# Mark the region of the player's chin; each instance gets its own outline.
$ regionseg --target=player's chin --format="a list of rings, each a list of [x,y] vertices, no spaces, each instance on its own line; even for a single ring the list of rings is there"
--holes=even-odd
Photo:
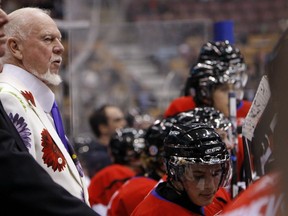
[[[211,204],[213,201],[214,195],[209,195],[211,196],[204,196],[204,197],[202,196],[200,197],[200,201],[199,201],[201,204],[201,206],[205,206]]]

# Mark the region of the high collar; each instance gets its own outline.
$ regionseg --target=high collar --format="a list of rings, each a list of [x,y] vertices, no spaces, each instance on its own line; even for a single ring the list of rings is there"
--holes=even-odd
[[[9,74],[9,76],[13,76],[13,79],[17,80],[24,85],[26,89],[32,93],[34,97],[39,103],[40,105],[46,113],[50,113],[54,100],[55,100],[55,96],[51,89],[44,83],[35,76],[29,72],[17,66],[10,64],[4,64],[2,73],[5,74]]]

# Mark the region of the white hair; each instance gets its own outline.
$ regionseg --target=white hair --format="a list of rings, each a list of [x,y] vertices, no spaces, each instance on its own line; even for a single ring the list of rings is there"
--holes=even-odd
[[[47,15],[50,16],[50,11],[34,7],[24,7],[26,8],[21,8],[12,12],[8,15],[9,22],[4,26],[4,31],[7,37],[20,37],[20,39],[24,39],[28,36],[31,31],[32,28],[31,21],[35,21],[33,15],[42,13]]]
[[[8,13],[8,18],[9,22],[4,26],[4,32],[7,38],[11,37],[15,37],[20,39],[21,40],[26,40],[32,30],[33,26],[33,25],[30,24],[35,21],[35,14],[45,14],[49,16],[50,16],[50,11],[48,10],[42,9],[35,7],[26,7],[15,10],[9,14]],[[5,63],[7,60],[11,58],[11,54],[9,50],[10,49],[6,49],[6,54],[2,57],[1,62]]]

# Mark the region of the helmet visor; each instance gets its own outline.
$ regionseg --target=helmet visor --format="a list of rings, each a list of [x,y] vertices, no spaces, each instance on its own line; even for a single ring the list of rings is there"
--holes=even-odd
[[[211,182],[215,182],[218,186],[220,182],[223,175],[223,167],[219,164],[209,165],[205,164],[190,164],[185,167],[185,168],[183,176],[183,180],[195,183],[196,184],[198,188],[203,189],[205,189],[204,188],[206,184],[210,184]]]

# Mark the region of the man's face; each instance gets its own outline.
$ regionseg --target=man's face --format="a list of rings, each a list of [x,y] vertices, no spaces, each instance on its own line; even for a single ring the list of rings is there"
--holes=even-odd
[[[110,106],[112,107],[107,107],[106,112],[105,110],[108,121],[108,125],[107,125],[109,129],[108,134],[109,132],[111,136],[115,131],[115,130],[119,128],[123,128],[127,123],[125,117],[123,113],[119,108]]]
[[[185,168],[185,172],[181,180],[186,191],[191,201],[197,205],[204,206],[208,205],[212,202],[216,192],[217,192],[220,182],[222,174],[222,170],[221,165],[217,164],[218,165],[206,165],[192,164]]]
[[[6,23],[8,22],[8,18],[6,13],[1,9],[0,10],[0,57],[4,56],[5,52],[5,47],[6,39],[3,28]]]
[[[54,21],[47,15],[43,14],[44,15],[39,15],[39,19],[32,21],[31,25],[32,25],[31,31],[28,36],[26,40],[21,40],[20,45],[22,48],[22,62],[25,69],[33,74],[47,84],[57,85],[61,82],[61,78],[58,74],[62,60],[62,55],[64,51],[64,47],[61,43],[61,34]]]

